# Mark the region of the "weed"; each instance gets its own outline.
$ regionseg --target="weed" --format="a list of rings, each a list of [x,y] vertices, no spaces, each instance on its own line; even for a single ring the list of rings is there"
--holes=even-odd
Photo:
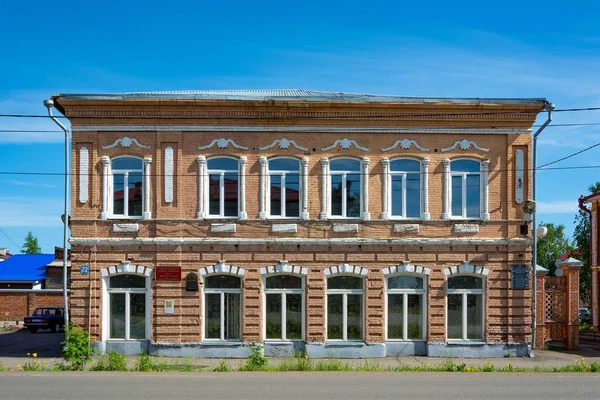
[[[91,356],[94,350],[90,348],[89,333],[76,326],[65,326],[65,341],[62,342],[63,348],[62,353],[63,357],[66,361],[71,363],[72,370],[85,370],[85,364],[91,360]]]
[[[220,361],[218,365],[210,369],[211,372],[229,372],[233,371],[233,369],[231,365],[229,363],[222,359],[220,359]]]
[[[249,371],[259,371],[267,369],[268,364],[268,360],[264,353],[264,345],[259,343],[252,343],[249,347],[249,354],[245,364],[240,370]]]

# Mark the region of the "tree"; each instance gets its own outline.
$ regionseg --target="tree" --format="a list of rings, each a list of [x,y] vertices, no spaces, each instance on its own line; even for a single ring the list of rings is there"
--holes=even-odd
[[[580,299],[585,303],[589,303],[590,287],[590,223],[589,214],[582,210],[579,210],[574,221],[575,226],[573,238],[574,240],[574,244],[578,250],[578,256],[576,258],[583,262],[584,266],[580,269]],[[600,192],[600,181],[588,187],[590,194]]]
[[[553,223],[545,224],[542,222],[539,226],[545,226],[548,231],[545,237],[539,240],[537,246],[537,264],[549,270],[549,274],[553,276],[556,269],[555,262],[558,257],[572,249],[568,239],[565,236],[565,225],[554,225]]]
[[[25,241],[20,252],[26,254],[41,254],[42,252],[40,245],[39,247],[38,239],[34,236],[33,236],[31,231],[29,231],[25,239]]]

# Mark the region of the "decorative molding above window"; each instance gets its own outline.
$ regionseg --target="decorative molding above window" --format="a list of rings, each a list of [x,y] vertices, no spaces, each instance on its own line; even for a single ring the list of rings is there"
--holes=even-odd
[[[429,152],[430,150],[431,149],[421,147],[415,140],[411,140],[406,138],[401,140],[397,140],[392,146],[385,148],[381,148],[382,152],[387,152],[392,150],[398,147],[399,145],[403,149],[410,149],[413,144],[418,150],[419,150],[423,152]]]
[[[451,268],[444,268],[443,271],[445,276],[448,277],[461,274],[473,274],[485,276],[489,275],[489,270],[481,266],[477,266],[473,265],[468,261],[464,261],[462,265],[450,267]]]
[[[347,264],[343,264],[338,266],[326,267],[324,270],[324,275],[329,276],[339,274],[351,275],[355,275],[361,277],[365,277],[368,273],[368,269],[357,266],[352,266]]]
[[[442,147],[441,152],[448,152],[454,150],[459,145],[461,150],[469,150],[471,146],[472,145],[476,150],[484,152],[489,152],[489,149],[483,148],[478,145],[473,141],[471,140],[464,139],[462,140],[456,141],[453,145],[447,148],[443,148]]]
[[[126,260],[115,266],[111,266],[107,268],[103,268],[100,270],[103,277],[118,274],[134,274],[142,276],[151,277],[153,269],[145,267],[141,265],[133,265],[130,261]]]
[[[289,265],[287,260],[281,260],[278,264],[274,266],[262,267],[260,269],[260,274],[265,275],[279,273],[285,273],[289,274],[302,275],[306,276],[308,273],[308,268],[304,267],[295,266]]]
[[[382,270],[385,277],[386,276],[396,274],[400,274],[404,273],[426,275],[430,275],[431,269],[416,265],[411,264],[410,261],[404,261],[401,265],[388,267],[384,267]]]
[[[245,272],[244,268],[239,267],[230,265],[224,263],[226,262],[222,260],[213,266],[209,266],[200,268],[199,272],[201,276],[206,276],[218,274],[225,274],[236,275],[241,277],[244,276]]]
[[[220,138],[218,139],[214,139],[210,144],[203,146],[199,146],[198,148],[199,150],[203,150],[211,148],[216,145],[217,145],[218,148],[228,148],[229,144],[231,144],[234,148],[242,150],[248,150],[248,147],[242,146],[236,143],[233,139],[224,138]]]
[[[327,147],[321,148],[321,151],[328,151],[333,149],[338,146],[342,149],[350,149],[352,145],[353,146],[362,151],[370,151],[370,149],[366,147],[360,146],[355,140],[351,140],[346,138],[342,139],[340,139],[336,140],[333,144]]]
[[[140,143],[137,139],[125,136],[125,137],[117,139],[114,143],[110,145],[102,146],[102,149],[107,150],[107,149],[111,149],[117,147],[120,143],[121,147],[127,148],[130,148],[132,144],[142,149],[151,149],[151,145],[144,145]]]
[[[290,145],[294,146],[296,149],[303,151],[308,151],[309,149],[298,145],[294,140],[290,140],[286,138],[281,138],[283,139],[278,139],[272,142],[270,145],[259,147],[260,150],[268,150],[272,148],[277,144],[278,144],[280,149],[288,149]]]

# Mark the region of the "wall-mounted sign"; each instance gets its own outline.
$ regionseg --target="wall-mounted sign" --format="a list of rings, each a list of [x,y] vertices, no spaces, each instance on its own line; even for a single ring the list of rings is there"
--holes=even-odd
[[[181,281],[181,267],[177,266],[157,266],[155,272],[155,281]]]
[[[198,276],[196,273],[192,272],[187,274],[186,279],[186,291],[199,291]]]
[[[89,266],[80,266],[80,274],[83,275],[88,275],[89,273]]]
[[[165,300],[164,303],[164,313],[167,314],[174,314],[175,306],[174,300]]]
[[[529,289],[529,264],[511,264],[511,289]]]

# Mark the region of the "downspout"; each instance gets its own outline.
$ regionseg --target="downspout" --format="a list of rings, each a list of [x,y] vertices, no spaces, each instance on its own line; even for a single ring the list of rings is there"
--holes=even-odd
[[[590,238],[589,249],[589,257],[588,262],[590,271],[589,276],[590,282],[589,280],[590,312],[590,316],[592,323],[592,327],[593,325],[594,307],[592,307],[593,298],[592,275],[591,265],[592,263],[592,239],[593,237],[591,229],[592,227],[592,214],[591,209],[587,208],[584,204],[586,200],[582,194],[578,200],[578,207],[583,211],[589,215]]]
[[[68,252],[67,246],[68,244],[68,224],[69,218],[68,205],[70,184],[69,163],[69,149],[70,137],[69,130],[53,115],[52,110],[54,106],[54,102],[52,99],[44,100],[44,106],[47,107],[49,116],[64,132],[65,136],[65,176],[64,199],[64,224],[63,247],[63,298],[64,304],[65,332],[69,326],[68,290],[67,286],[68,282],[67,266]]]
[[[537,278],[536,274],[537,266],[537,236],[536,205],[533,212],[532,225],[533,223],[532,236],[533,243],[532,258],[533,269],[532,296],[533,301],[532,308],[532,339],[531,348],[535,350],[536,340],[537,316]],[[535,205],[536,203],[536,196],[537,144],[537,139],[540,133],[549,125],[552,120],[552,112],[555,107],[554,103],[546,103],[544,109],[548,114],[547,119],[533,135],[533,144],[532,151],[533,155],[532,188],[532,199]]]

